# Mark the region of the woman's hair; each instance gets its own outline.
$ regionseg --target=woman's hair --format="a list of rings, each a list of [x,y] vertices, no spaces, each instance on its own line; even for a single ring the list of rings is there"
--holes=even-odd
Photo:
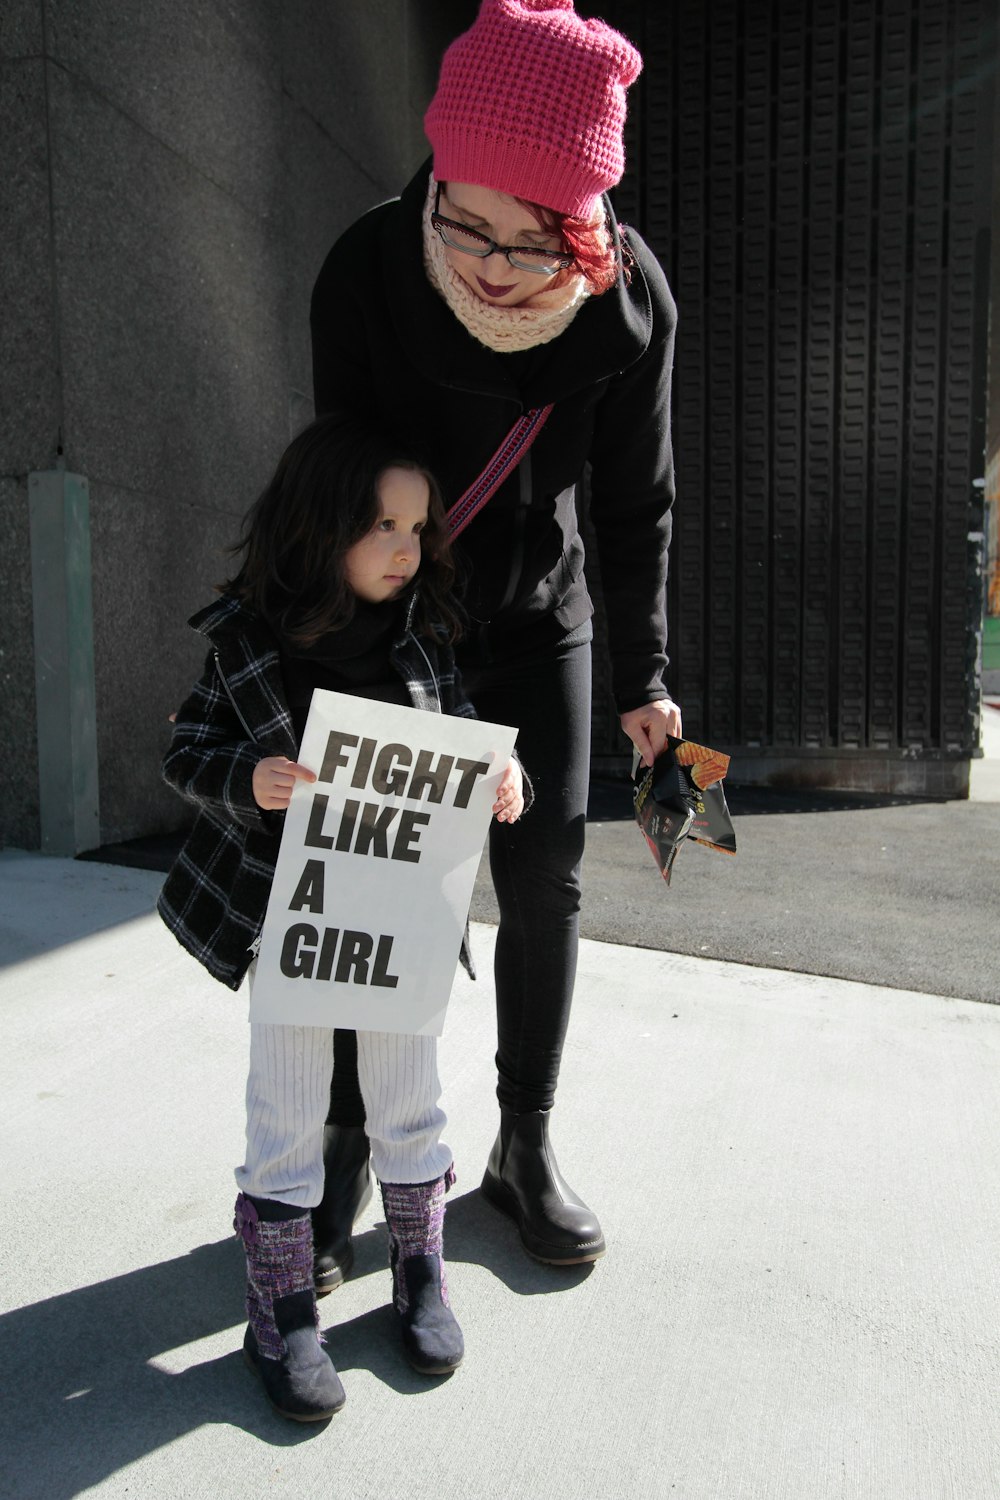
[[[622,272],[627,283],[629,278],[628,263],[623,245],[621,263],[603,219],[596,222],[575,217],[523,199],[516,199],[520,204],[532,213],[546,233],[558,237],[575,260],[575,270],[584,277],[593,295],[599,295],[611,289]],[[562,286],[573,272],[558,272],[548,283],[553,287]]]
[[[620,261],[604,220],[587,220],[554,210],[527,199],[515,197],[515,201],[532,214],[545,233],[559,239],[567,252],[574,257],[575,266],[548,278],[546,286],[553,289],[561,287],[575,274],[582,274],[593,295],[599,295],[612,288],[621,272],[628,284],[631,258],[622,240]],[[439,186],[447,192],[448,182],[440,182]]]
[[[261,615],[281,635],[298,646],[310,646],[328,632],[344,627],[355,613],[356,597],[345,578],[345,553],[374,529],[381,516],[378,484],[385,471],[396,466],[423,476],[429,488],[428,520],[421,533],[420,584],[415,624],[426,633],[436,624],[443,625],[451,641],[460,634],[460,618],[451,591],[455,577],[442,498],[436,480],[417,458],[390,440],[338,417],[319,417],[295,437],[283,454],[271,481],[244,518],[241,539],[230,551],[242,560],[237,574],[218,588],[235,595]]]

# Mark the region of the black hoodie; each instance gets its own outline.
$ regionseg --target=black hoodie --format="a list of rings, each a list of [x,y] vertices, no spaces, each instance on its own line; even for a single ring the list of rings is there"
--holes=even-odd
[[[517,520],[521,486],[515,472],[462,534],[456,547],[472,574],[465,603],[476,624],[487,626],[491,654],[525,650],[566,635],[589,619],[592,609],[583,574],[584,550],[577,523],[575,488],[589,462],[591,508],[608,619],[615,694],[620,713],[664,696],[666,572],[673,484],[670,432],[670,385],[676,310],[661,267],[636,232],[625,231],[633,262],[630,279],[587,301],[560,336],[525,353],[498,355],[472,338],[428,281],[423,265],[422,220],[430,163],[424,165],[399,198],[379,205],[353,224],[332,247],[314,287],[311,316],[316,413],[339,412],[379,425],[424,456],[451,505],[477,477],[522,411],[554,402],[555,408],[531,449],[531,505]],[[515,556],[519,573],[512,599],[503,607]]]

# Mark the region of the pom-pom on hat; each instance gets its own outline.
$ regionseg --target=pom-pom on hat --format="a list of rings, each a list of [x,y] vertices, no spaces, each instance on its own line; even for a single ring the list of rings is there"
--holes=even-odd
[[[439,181],[467,182],[530,201],[559,212],[589,220],[603,191],[619,182],[624,170],[623,128],[626,110],[625,90],[640,74],[643,59],[629,41],[600,20],[579,18],[571,0],[483,0],[477,19],[445,52],[437,89],[425,116],[424,127],[434,151],[434,177]]]

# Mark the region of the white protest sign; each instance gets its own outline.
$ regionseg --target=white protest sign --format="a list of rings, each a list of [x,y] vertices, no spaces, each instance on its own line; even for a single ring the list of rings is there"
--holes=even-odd
[[[318,778],[314,784],[297,781],[288,808],[250,996],[250,1021],[441,1035],[477,871],[497,789],[513,749],[515,729],[316,689],[298,757]]]

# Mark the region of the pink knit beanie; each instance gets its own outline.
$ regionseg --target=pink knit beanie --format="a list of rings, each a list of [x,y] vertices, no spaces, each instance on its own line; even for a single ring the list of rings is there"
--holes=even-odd
[[[438,87],[425,116],[425,129],[434,151],[434,177],[439,181],[466,182],[508,194],[569,215],[590,219],[601,193],[618,182],[624,172],[623,128],[626,110],[625,90],[641,72],[642,58],[627,39],[599,20],[577,17],[571,0],[484,0],[474,25],[451,44],[444,55]]]

